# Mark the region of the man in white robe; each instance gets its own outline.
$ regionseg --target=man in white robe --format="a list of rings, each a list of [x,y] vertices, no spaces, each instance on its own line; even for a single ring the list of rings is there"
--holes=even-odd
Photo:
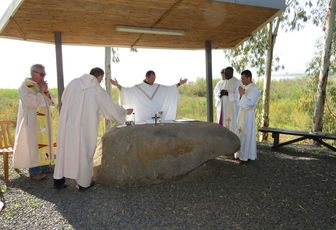
[[[19,169],[29,168],[29,174],[31,179],[38,180],[44,179],[47,176],[43,173],[50,171],[49,165],[54,158],[53,143],[52,121],[50,107],[53,103],[52,98],[48,91],[48,87],[44,79],[46,75],[44,66],[40,64],[36,64],[31,67],[30,71],[31,77],[25,79],[19,89],[19,95],[20,99],[19,103],[16,130],[15,136],[13,162],[14,168]]]
[[[179,83],[171,86],[165,86],[160,84],[154,83],[156,76],[154,71],[150,70],[151,71],[147,71],[145,78],[143,82],[132,87],[123,87],[119,84],[117,80],[111,80],[112,85],[116,86],[120,91],[120,95],[121,103],[125,108],[134,108],[135,123],[148,122],[152,122],[155,115],[161,112],[160,117],[162,121],[172,120],[176,120],[176,115],[178,96],[178,87],[186,83],[188,79],[180,79]]]
[[[214,89],[214,94],[217,112],[217,121],[220,125],[225,127],[229,129],[230,131],[235,132],[236,130],[236,126],[238,110],[239,93],[238,89],[241,83],[238,79],[233,76],[233,72],[234,72],[232,67],[227,67],[221,71],[222,79],[216,85]]]
[[[248,70],[244,70],[241,74],[241,80],[244,86],[239,88],[240,99],[239,104],[239,108],[236,133],[240,139],[241,144],[240,151],[236,153],[234,157],[242,161],[254,160],[257,159],[256,140],[256,133],[255,110],[257,105],[259,94],[259,90],[256,84],[252,83],[252,73]]]
[[[57,143],[58,145],[56,157],[56,163],[54,173],[54,188],[59,189],[66,187],[65,178],[70,178],[76,180],[79,191],[84,190],[94,185],[92,180],[93,160],[93,156],[95,151],[99,124],[99,114],[110,120],[115,120],[119,123],[123,123],[127,114],[131,113],[133,109],[124,109],[113,102],[111,98],[107,93],[100,85],[104,75],[104,71],[98,67],[92,69],[89,74],[85,74],[79,78],[72,80],[65,89],[62,95],[62,105],[59,120]]]

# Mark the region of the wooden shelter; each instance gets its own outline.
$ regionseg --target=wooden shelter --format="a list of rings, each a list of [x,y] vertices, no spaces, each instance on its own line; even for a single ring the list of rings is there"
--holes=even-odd
[[[236,46],[267,22],[273,18],[277,13],[285,8],[285,0],[161,0],[73,0],[69,1],[51,0],[14,0],[0,20],[0,37],[11,38],[52,43],[56,43],[59,97],[63,90],[62,44],[74,44],[116,47],[144,47],[178,49],[206,49],[208,100],[208,120],[212,121],[212,86],[211,52],[212,48],[228,48]]]

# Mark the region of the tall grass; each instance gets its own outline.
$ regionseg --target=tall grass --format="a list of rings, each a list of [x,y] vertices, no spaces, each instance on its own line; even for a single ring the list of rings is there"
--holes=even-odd
[[[284,128],[302,130],[311,130],[312,124],[312,107],[311,98],[315,97],[313,89],[308,96],[306,90],[309,86],[308,80],[303,77],[298,79],[283,80],[277,81],[272,81],[271,87],[270,104],[270,127]],[[207,120],[207,105],[205,79],[199,79],[182,86],[179,88],[180,94],[177,111],[177,119],[190,118],[205,121]],[[16,120],[17,115],[18,95],[17,90],[9,89],[0,89],[0,105],[2,109],[0,119],[9,119]],[[336,132],[336,123],[331,116],[326,115],[326,120],[327,130]],[[262,95],[260,95],[256,113],[257,115],[257,125],[260,126],[262,104],[261,106]],[[56,106],[52,109],[55,130],[57,127],[58,111]],[[112,98],[114,102],[118,102],[119,96],[119,92],[116,88],[112,88]],[[55,98],[57,104],[57,89],[50,89]],[[336,86],[336,79],[331,79],[329,84]],[[104,123],[100,122],[100,130],[103,130]],[[215,113],[216,109],[214,106],[214,119],[216,122],[216,117]],[[213,87],[218,82],[213,81]],[[260,92],[262,86],[259,84]],[[305,104],[308,100],[310,102]]]
[[[190,118],[202,121],[206,121],[207,119],[207,110],[206,97],[197,97],[186,95],[182,95],[180,98],[177,109],[177,119],[186,118]]]
[[[18,95],[18,91],[14,89],[0,89],[0,98],[1,98],[0,102],[0,106],[1,110],[0,117],[1,120],[16,120],[17,112]]]
[[[308,112],[308,108],[300,106],[301,101],[306,99],[307,94],[305,96],[304,91],[308,86],[309,88],[307,79],[303,78],[299,78],[295,79],[288,79],[277,81],[272,81],[271,87],[270,100],[270,115],[269,113],[270,121],[270,127],[275,127],[291,129],[300,130],[312,130],[312,115]],[[313,93],[310,97],[314,97]]]

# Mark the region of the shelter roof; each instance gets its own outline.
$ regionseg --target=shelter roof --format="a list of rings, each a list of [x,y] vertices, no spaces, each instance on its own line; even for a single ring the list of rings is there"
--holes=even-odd
[[[277,14],[281,8],[285,7],[284,0],[203,0],[101,0],[73,0],[69,1],[51,0],[14,0],[0,20],[0,36],[4,37],[43,42],[54,43],[54,32],[62,32],[62,44],[73,44],[124,47],[145,47],[191,49],[203,49],[205,40],[211,40],[213,48],[229,48],[237,45],[252,34],[257,29]],[[140,32],[134,33],[117,31],[115,27],[119,25],[155,29],[165,29],[181,31],[185,34],[181,36],[150,34]]]

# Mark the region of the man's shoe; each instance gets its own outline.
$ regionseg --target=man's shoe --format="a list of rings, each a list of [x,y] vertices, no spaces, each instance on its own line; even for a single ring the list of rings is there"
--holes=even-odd
[[[46,175],[42,173],[41,173],[34,175],[30,176],[31,179],[36,181],[40,181],[46,178]]]
[[[95,185],[95,183],[93,180],[90,185],[87,187],[83,187],[79,185],[76,186],[78,190],[78,191],[83,192],[87,190]]]
[[[54,188],[59,190],[60,189],[66,188],[68,186],[65,184],[66,180],[65,182],[65,177],[64,177],[60,179],[53,179],[54,183]]]

